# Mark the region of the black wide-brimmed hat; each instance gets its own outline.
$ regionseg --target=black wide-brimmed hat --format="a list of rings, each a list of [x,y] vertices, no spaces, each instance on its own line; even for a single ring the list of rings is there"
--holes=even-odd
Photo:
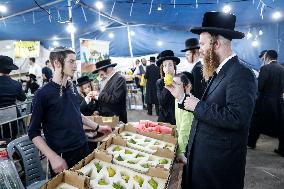
[[[13,63],[13,59],[7,56],[0,55],[0,69],[3,70],[15,70],[19,69],[18,66],[17,66]]]
[[[200,34],[203,32],[207,32],[211,34],[218,35],[220,35],[230,40],[235,39],[241,39],[245,37],[245,34],[241,32],[237,31],[234,30],[235,27],[236,17],[235,15],[229,13],[217,12],[206,12],[203,18],[202,27],[195,27],[190,30],[191,32],[196,34]]]
[[[160,66],[164,60],[173,60],[177,66],[180,62],[180,59],[177,57],[175,57],[174,52],[171,50],[164,50],[166,51],[162,51],[157,57],[158,60],[157,60],[156,64],[159,68]]]
[[[36,81],[36,75],[31,73],[26,75],[28,78],[29,76],[31,80]]]
[[[87,76],[83,76],[77,79],[77,86],[81,86],[87,83],[89,83],[94,80],[88,78],[90,77]]]
[[[185,49],[183,50],[181,50],[181,52],[185,52],[189,50],[198,49],[200,48],[199,44],[199,40],[196,38],[190,38],[186,40],[185,43]]]
[[[112,65],[111,60],[112,59],[105,59],[107,60],[103,60],[96,63],[96,70],[92,72],[94,73],[98,73],[98,71],[99,71],[106,68],[110,67],[114,67],[118,64],[114,63]]]
[[[156,60],[156,58],[152,56],[151,56],[149,60],[151,62],[155,62]]]
[[[261,52],[258,57],[261,58],[262,58],[267,51],[268,50],[265,50],[261,51]]]

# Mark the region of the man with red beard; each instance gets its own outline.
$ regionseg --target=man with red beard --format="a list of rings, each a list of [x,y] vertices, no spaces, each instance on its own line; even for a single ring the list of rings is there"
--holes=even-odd
[[[208,12],[204,14],[202,26],[191,29],[191,32],[200,35],[200,53],[204,60],[203,71],[204,78],[209,81],[208,85],[201,99],[196,98],[192,95],[185,96],[180,87],[174,84],[168,88],[175,97],[181,102],[180,107],[193,112],[194,118],[188,144],[187,181],[185,188],[198,189],[241,189],[244,185],[244,181],[246,157],[247,148],[246,148],[248,132],[251,118],[254,107],[257,89],[255,78],[251,70],[239,62],[237,55],[232,51],[231,44],[231,39],[240,39],[244,37],[243,33],[234,30],[236,19],[235,15],[218,12]]]

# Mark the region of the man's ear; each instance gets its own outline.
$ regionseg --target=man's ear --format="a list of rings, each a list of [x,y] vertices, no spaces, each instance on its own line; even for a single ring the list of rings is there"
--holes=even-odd
[[[58,69],[59,68],[61,68],[61,65],[59,61],[58,60],[54,60],[54,67]]]
[[[214,44],[214,50],[216,50],[220,48],[221,44],[220,39],[219,41],[218,38]]]

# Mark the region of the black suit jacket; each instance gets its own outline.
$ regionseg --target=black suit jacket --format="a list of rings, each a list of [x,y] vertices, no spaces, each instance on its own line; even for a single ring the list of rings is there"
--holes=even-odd
[[[98,99],[100,107],[100,112],[99,110],[100,115],[105,116],[115,116],[113,115],[119,116],[119,120],[127,124],[126,98],[127,92],[126,82],[125,78],[118,73],[115,73],[110,79],[107,83],[104,88],[101,92]]]
[[[154,64],[152,64],[146,67],[145,79],[147,79],[146,86],[146,103],[149,104],[158,104],[157,94],[157,90],[156,83],[157,81],[160,77],[160,71],[158,67]]]
[[[222,68],[213,81],[211,85],[209,84],[202,99],[197,105],[193,113],[194,115],[188,146],[188,156],[189,162],[186,170],[191,174],[189,182],[190,188],[195,189],[203,189],[207,188],[222,189],[242,189],[244,184],[245,167],[246,157],[246,148],[249,125],[254,107],[256,95],[256,80],[251,70],[239,63],[239,59],[235,56],[228,61]]]
[[[192,72],[194,80],[192,94],[200,100],[204,92],[207,85],[207,83],[203,77],[202,70],[202,65],[200,61],[196,63],[192,70]]]

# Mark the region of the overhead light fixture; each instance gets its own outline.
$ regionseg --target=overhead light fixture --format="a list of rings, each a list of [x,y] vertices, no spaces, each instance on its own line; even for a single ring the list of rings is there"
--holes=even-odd
[[[7,7],[3,5],[0,5],[0,12],[2,13],[6,13],[7,11]]]
[[[281,12],[277,11],[273,13],[272,18],[276,20],[277,20],[282,17],[282,16]]]
[[[59,42],[58,41],[54,41],[53,44],[53,46],[58,47],[59,46]]]
[[[66,29],[69,33],[74,33],[76,30],[75,25],[74,27],[73,23],[68,23],[68,25]]]
[[[246,36],[248,40],[249,39],[253,37],[252,33],[249,31],[248,32]]]
[[[106,27],[102,26],[101,25],[100,29],[102,32],[106,31]]]
[[[157,44],[158,46],[162,46],[163,44],[163,42],[162,41],[158,41]]]
[[[230,13],[231,11],[231,6],[229,5],[225,5],[223,8],[223,12],[226,13]]]
[[[108,34],[109,39],[110,38],[114,38],[114,34],[112,32]]]
[[[259,45],[259,41],[257,40],[253,40],[251,44],[253,47],[258,47]]]
[[[103,3],[101,1],[97,1],[95,5],[98,10],[101,10],[103,7]]]
[[[263,31],[261,30],[259,30],[259,34],[260,36],[263,35]]]
[[[7,44],[6,49],[11,49],[12,48],[9,44],[8,46]]]
[[[57,40],[58,38],[56,35],[52,37],[53,40]]]
[[[134,36],[135,34],[134,30],[133,32],[132,30],[130,33],[131,36]]]
[[[163,10],[162,9],[162,7],[160,3],[157,9],[159,11]]]

